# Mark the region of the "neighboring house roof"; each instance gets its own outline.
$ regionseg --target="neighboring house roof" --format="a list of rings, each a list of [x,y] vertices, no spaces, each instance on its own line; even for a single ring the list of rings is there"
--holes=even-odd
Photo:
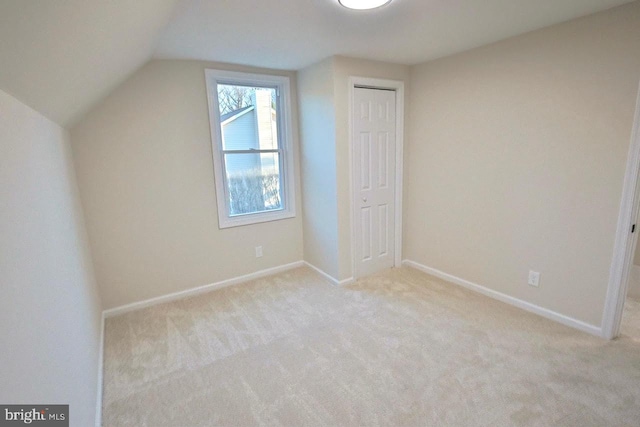
[[[227,113],[220,116],[220,121],[222,125],[226,124],[253,110],[256,107],[252,106],[247,106]]]

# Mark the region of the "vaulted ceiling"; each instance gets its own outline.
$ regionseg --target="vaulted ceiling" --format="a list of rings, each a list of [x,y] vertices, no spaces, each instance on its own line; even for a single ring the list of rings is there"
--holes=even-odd
[[[298,69],[324,58],[335,54],[406,64],[414,64],[465,50],[626,3],[631,0],[394,0],[384,7],[370,11],[356,11],[345,9],[335,0],[270,0],[266,1],[246,0],[188,0],[180,3],[172,20],[160,37],[155,54],[159,57],[205,59],[275,68]]]
[[[0,0],[0,88],[62,125],[69,126],[93,105],[150,58],[183,58],[209,60],[283,69],[298,69],[329,56],[337,54],[407,64],[419,63],[630,2],[632,0],[395,0],[385,7],[371,11],[357,12],[343,8],[335,0],[84,0]]]
[[[176,0],[0,0],[0,88],[61,125],[68,126],[133,72],[151,58],[157,38],[170,19]]]

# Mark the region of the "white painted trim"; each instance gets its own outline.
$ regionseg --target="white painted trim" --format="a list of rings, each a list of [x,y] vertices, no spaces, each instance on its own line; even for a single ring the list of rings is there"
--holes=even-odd
[[[304,260],[304,264],[318,273],[328,280],[334,285],[341,286],[349,284],[356,280],[352,277],[346,279],[340,280],[335,278],[321,269],[310,263]]]
[[[346,279],[344,279],[338,282],[338,286],[344,286],[352,283],[355,282],[355,278],[354,277],[350,277]]]
[[[205,81],[207,93],[211,142],[218,213],[218,221],[220,229],[292,218],[296,216],[296,207],[294,142],[290,80],[289,76],[258,74],[212,69],[205,69]],[[278,133],[283,157],[281,173],[281,180],[284,184],[283,203],[283,209],[230,217],[227,211],[227,190],[224,177],[225,173],[222,157],[222,137],[217,90],[217,83],[228,84],[247,84],[259,86],[275,87],[279,92],[279,129]]]
[[[382,79],[354,76],[350,76],[348,89],[349,97],[348,115],[349,129],[349,164],[350,172],[349,176],[350,196],[351,253],[352,261],[352,275],[356,280],[359,276],[356,266],[355,245],[355,229],[354,225],[355,215],[355,206],[353,202],[354,197],[353,186],[354,182],[353,153],[353,113],[354,91],[356,85],[382,89],[393,89],[396,93],[396,121],[395,196],[395,231],[394,266],[399,268],[402,264],[402,228],[403,208],[402,204],[403,178],[404,124],[405,86],[404,81]]]
[[[109,309],[103,312],[106,318],[112,317],[151,306],[182,299],[198,295],[252,280],[286,271],[303,266],[305,264],[302,260],[292,263],[262,270],[256,272],[206,285],[153,298]]]
[[[321,269],[310,263],[304,260],[304,264],[315,271],[322,276],[328,280],[334,285],[338,285],[339,281],[335,278]]]
[[[516,307],[573,328],[598,336],[602,336],[602,330],[598,327],[553,311],[496,291],[483,286],[460,278],[441,271],[410,260],[403,260],[403,265],[408,266],[462,287]]]
[[[623,313],[625,300],[628,288],[630,266],[633,264],[633,258],[636,240],[630,230],[631,225],[637,221],[640,202],[639,174],[640,170],[640,88],[637,97],[635,116],[623,185],[622,197],[615,238],[614,250],[612,259],[602,324],[603,338],[612,339],[618,335]]]
[[[102,427],[102,417],[103,395],[104,355],[105,324],[105,315],[103,311],[101,314],[100,337],[99,349],[98,372],[97,384],[96,407],[96,416],[95,423],[96,427]]]

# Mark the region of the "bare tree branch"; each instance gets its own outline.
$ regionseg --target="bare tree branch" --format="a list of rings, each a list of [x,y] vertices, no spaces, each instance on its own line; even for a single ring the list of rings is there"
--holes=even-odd
[[[225,114],[251,105],[251,95],[255,89],[250,87],[230,85],[218,85],[218,98],[220,109],[220,114]]]

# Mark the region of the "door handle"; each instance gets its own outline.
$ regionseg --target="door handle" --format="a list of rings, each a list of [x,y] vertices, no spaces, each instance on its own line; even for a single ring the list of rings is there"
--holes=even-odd
[[[367,203],[365,202],[367,202],[367,198],[365,197],[362,198],[363,202]]]

